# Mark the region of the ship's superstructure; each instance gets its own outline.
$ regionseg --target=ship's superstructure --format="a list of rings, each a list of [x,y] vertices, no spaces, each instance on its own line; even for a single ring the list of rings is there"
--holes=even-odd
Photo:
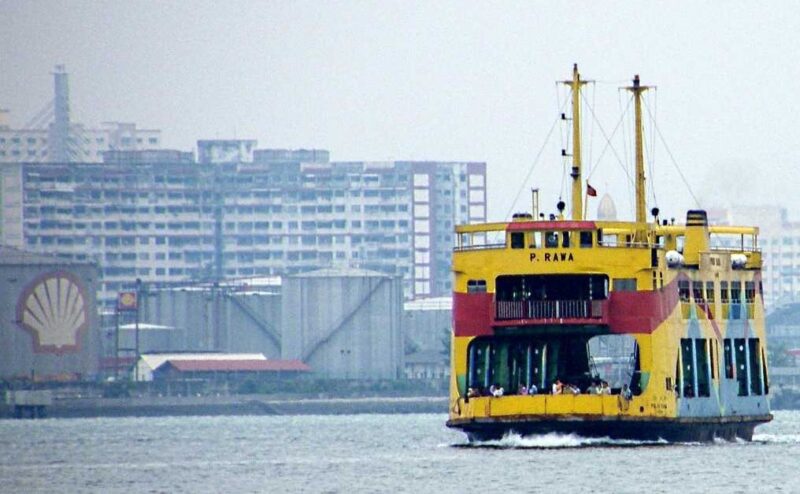
[[[707,441],[715,437],[751,439],[754,426],[770,420],[760,252],[757,227],[709,226],[705,210],[688,210],[685,224],[661,221],[655,207],[648,222],[645,202],[641,96],[646,89],[636,76],[628,89],[634,97],[636,148],[636,221],[586,221],[581,213],[583,189],[580,156],[580,76],[575,66],[572,79],[574,140],[572,218],[563,217],[564,203],[559,202],[560,217],[545,219],[534,214],[518,214],[509,222],[457,226],[457,244],[453,256],[454,288],[450,408],[448,426],[464,430],[471,439],[497,438],[511,431],[522,434],[558,432],[625,438]],[[710,245],[711,234],[735,239],[736,248],[715,248]]]

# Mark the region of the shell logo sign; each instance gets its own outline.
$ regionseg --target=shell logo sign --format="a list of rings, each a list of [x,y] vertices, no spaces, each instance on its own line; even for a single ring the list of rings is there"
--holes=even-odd
[[[79,279],[72,273],[61,271],[47,273],[38,277],[23,290],[17,305],[17,323],[33,336],[34,353],[68,353],[77,352],[80,348],[80,334],[88,328],[87,298],[85,289]]]
[[[120,311],[127,311],[138,310],[138,301],[136,292],[120,292],[118,295],[118,300],[117,309]]]

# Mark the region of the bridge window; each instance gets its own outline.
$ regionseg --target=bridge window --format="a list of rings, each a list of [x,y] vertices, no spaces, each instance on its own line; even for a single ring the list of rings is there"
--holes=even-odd
[[[484,293],[487,291],[486,286],[486,280],[468,280],[467,285],[467,293]]]
[[[731,283],[731,303],[737,304],[741,303],[741,282],[735,281]]]
[[[613,287],[614,291],[637,291],[637,280],[634,278],[613,278]]]
[[[579,234],[580,248],[591,248],[593,244],[593,231],[580,231]]]
[[[754,303],[755,297],[755,282],[745,282],[745,302],[749,304]]]
[[[530,232],[530,243],[529,247],[531,248],[535,248],[543,246],[542,245],[542,232],[540,231],[534,231]]]
[[[549,231],[545,233],[545,248],[554,248],[558,247],[559,243],[559,232]]]
[[[701,303],[704,301],[703,296],[703,283],[700,281],[691,281],[692,290],[692,294],[696,303]]]
[[[562,232],[562,247],[566,248],[570,247],[571,232],[567,231],[563,231],[565,232]]]
[[[510,244],[512,249],[520,249],[524,248],[525,244],[524,239],[524,232],[512,232],[510,235]]]
[[[706,285],[706,298],[707,302],[712,303],[715,301],[714,290],[714,282],[712,281],[707,281],[705,285]]]
[[[679,298],[681,302],[689,302],[690,298],[690,282],[686,280],[680,280],[678,283]]]

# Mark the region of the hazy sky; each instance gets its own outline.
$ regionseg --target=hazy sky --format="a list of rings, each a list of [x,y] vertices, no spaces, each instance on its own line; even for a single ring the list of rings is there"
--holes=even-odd
[[[584,78],[598,81],[587,89],[586,100],[594,105],[600,124],[593,124],[585,109],[585,167],[592,168],[606,145],[599,127],[611,134],[629,98],[617,89],[638,72],[643,83],[659,86],[646,102],[674,157],[705,208],[730,202],[799,204],[795,197],[800,181],[795,146],[800,140],[797,112],[800,65],[795,55],[800,44],[800,4],[789,2],[619,2],[329,2],[274,2],[0,1],[0,107],[10,108],[12,125],[23,125],[52,98],[52,67],[63,62],[69,71],[73,119],[92,126],[108,120],[133,121],[143,128],[162,128],[165,147],[189,150],[202,138],[256,138],[260,147],[329,148],[333,160],[467,160],[488,162],[490,219],[503,219],[553,124],[564,95],[553,81],[570,77],[572,62],[578,62]],[[693,202],[660,141],[654,151],[655,196],[662,211],[681,218]],[[562,188],[561,131],[559,124],[526,186],[540,186],[545,209],[551,209]],[[608,149],[590,180],[601,194],[611,191],[623,216],[631,217],[632,194],[614,152]],[[630,166],[630,119],[615,133],[614,148],[621,161]],[[529,194],[524,192],[514,209],[527,208]]]

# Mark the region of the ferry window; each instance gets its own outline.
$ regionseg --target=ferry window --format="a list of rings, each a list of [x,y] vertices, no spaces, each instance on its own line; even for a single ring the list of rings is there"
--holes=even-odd
[[[545,247],[550,248],[554,248],[559,246],[558,238],[558,232],[549,231],[545,233]]]
[[[767,370],[766,366],[766,362],[767,362],[764,348],[762,347],[761,355],[762,373],[764,384],[764,394],[769,394],[769,382]]]
[[[729,302],[729,297],[728,282],[726,281],[721,281],[720,284],[720,290],[721,294],[720,299],[721,303],[726,304]]]
[[[668,391],[673,391],[673,386],[672,379],[671,377],[667,377],[665,380],[665,389]]]
[[[746,351],[746,340],[743,338],[736,338],[734,341],[734,359],[736,366],[736,375],[738,383],[738,396],[748,396],[748,383]]]
[[[761,356],[760,345],[760,341],[756,338],[752,338],[748,340],[749,348],[749,363],[750,385],[750,395],[758,395],[762,394],[760,373],[761,371],[761,362],[759,361]]]
[[[579,236],[580,248],[588,248],[592,247],[593,241],[592,237],[593,233],[592,231],[580,231]]]
[[[618,393],[623,384],[628,384],[633,392],[635,384],[639,388],[639,376],[636,372],[636,356],[637,352],[635,338],[630,335],[599,335],[591,338],[588,343],[589,358],[592,377],[608,382],[614,393]]]
[[[489,341],[483,340],[475,340],[470,344],[468,358],[468,387],[475,389],[480,390],[481,394],[490,387],[491,375],[491,346]]]
[[[694,361],[693,356],[692,339],[681,339],[681,351],[682,373],[683,380],[681,394],[684,397],[694,397],[695,395],[694,383],[695,379],[695,372],[693,363]]]
[[[734,374],[733,355],[732,340],[730,339],[724,339],[724,355],[725,377],[728,379],[734,379]]]
[[[714,282],[712,281],[708,281],[705,283],[706,289],[706,301],[710,303],[713,303],[715,299],[714,292]]]
[[[741,282],[737,281],[731,282],[731,302],[735,304],[741,303]]]
[[[692,294],[696,303],[701,303],[704,301],[703,296],[703,283],[700,281],[691,281],[692,290]]]
[[[542,232],[538,231],[532,231],[534,232],[530,232],[530,243],[529,247],[532,248],[542,247],[542,242],[541,238],[542,236]]]
[[[524,248],[524,232],[512,232],[510,235],[510,244],[512,249],[520,249]]]
[[[563,231],[565,232],[562,232],[562,247],[566,248],[570,247],[570,244],[571,232],[567,231]]]
[[[614,291],[637,291],[637,280],[634,278],[613,278],[613,287]]]
[[[730,316],[728,316],[732,319],[741,319],[741,282],[735,281],[731,283],[730,303],[731,301]]]
[[[679,300],[682,302],[689,302],[690,298],[690,286],[689,281],[685,280],[679,280],[678,284],[679,296]]]
[[[598,245],[603,245],[603,231],[602,229],[598,229],[597,232],[597,239]]]
[[[511,343],[508,359],[510,374],[510,383],[509,387],[506,391],[507,394],[515,394],[523,388],[528,389],[529,385],[529,366],[528,359],[530,355],[528,342],[519,341]]]
[[[467,285],[467,293],[486,293],[486,280],[468,280]]]
[[[755,282],[745,282],[745,302],[749,304],[754,303],[755,297]]]
[[[695,349],[696,366],[697,382],[697,396],[702,397],[710,396],[709,362],[708,353],[708,339],[694,339]]]
[[[641,357],[638,344],[634,339],[634,355],[633,353],[634,366],[629,385],[631,392],[634,396],[640,396],[647,384],[647,380],[643,378],[641,371]]]

